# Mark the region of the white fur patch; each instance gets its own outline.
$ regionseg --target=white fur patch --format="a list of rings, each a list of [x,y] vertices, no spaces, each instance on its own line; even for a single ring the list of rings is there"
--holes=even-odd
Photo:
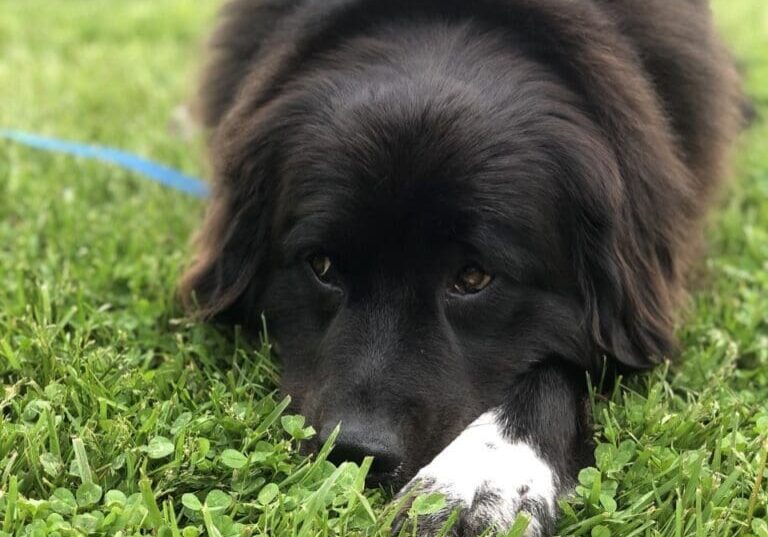
[[[405,490],[415,487],[425,490],[441,492],[446,495],[449,505],[458,505],[465,512],[462,516],[473,524],[488,523],[500,530],[508,530],[519,512],[526,511],[532,517],[525,536],[541,536],[543,529],[551,526],[556,515],[556,478],[552,470],[528,443],[522,440],[507,440],[498,425],[496,411],[491,411],[484,414],[470,425],[430,463],[420,470]]]

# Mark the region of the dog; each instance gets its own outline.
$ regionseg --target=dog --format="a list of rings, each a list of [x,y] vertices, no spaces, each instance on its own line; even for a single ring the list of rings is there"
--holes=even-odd
[[[506,530],[522,510],[532,517],[525,535],[550,536],[556,524],[557,498],[571,488],[580,469],[591,462],[587,375],[645,370],[676,353],[674,330],[685,294],[686,275],[699,253],[704,218],[727,171],[727,155],[741,124],[739,76],[716,32],[705,0],[236,0],[226,6],[212,41],[200,93],[200,115],[209,132],[215,189],[194,258],[179,288],[188,308],[203,318],[238,326],[257,337],[264,317],[282,365],[282,389],[316,429],[318,446],[342,423],[331,459],[337,462],[374,456],[368,483],[408,492],[443,492],[447,507],[421,523],[419,536],[435,535],[454,508],[461,512],[452,534],[472,537],[487,529]]]

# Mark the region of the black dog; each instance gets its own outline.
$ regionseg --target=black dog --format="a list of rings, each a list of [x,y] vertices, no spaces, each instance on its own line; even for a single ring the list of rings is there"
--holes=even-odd
[[[451,506],[463,509],[457,533],[472,536],[490,525],[505,529],[522,509],[534,516],[528,535],[551,534],[556,514],[556,499],[590,458],[585,372],[599,373],[605,361],[626,370],[647,368],[675,351],[673,330],[687,267],[696,252],[703,216],[724,170],[725,153],[739,126],[739,88],[733,65],[715,35],[705,0],[236,0],[228,6],[213,40],[213,57],[202,86],[202,115],[211,132],[216,193],[199,241],[199,254],[181,286],[189,305],[207,317],[240,324],[256,335],[263,312],[283,365],[283,388],[324,437],[341,421],[336,458],[356,460],[374,454],[373,482],[443,491]],[[439,514],[422,531],[428,536],[447,514]]]

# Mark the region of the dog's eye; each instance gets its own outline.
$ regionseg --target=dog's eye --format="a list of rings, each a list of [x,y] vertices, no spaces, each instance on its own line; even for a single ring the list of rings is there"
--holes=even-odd
[[[325,283],[328,283],[331,270],[333,265],[331,259],[326,255],[318,254],[310,257],[308,261],[313,271],[319,280]]]
[[[458,294],[465,295],[478,293],[487,287],[492,280],[492,276],[479,266],[475,265],[468,265],[461,270],[457,276],[456,280],[453,284],[453,291]]]

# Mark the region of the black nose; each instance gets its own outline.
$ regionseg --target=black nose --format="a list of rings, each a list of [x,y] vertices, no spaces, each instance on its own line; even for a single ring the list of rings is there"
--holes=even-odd
[[[336,465],[346,461],[361,463],[365,457],[369,456],[373,457],[373,463],[368,473],[367,482],[369,486],[385,485],[394,480],[403,459],[403,450],[401,441],[397,434],[389,428],[378,424],[365,425],[342,421],[340,432],[336,439],[334,448],[327,458]],[[338,423],[328,422],[322,426],[318,437],[319,443],[324,444]]]

